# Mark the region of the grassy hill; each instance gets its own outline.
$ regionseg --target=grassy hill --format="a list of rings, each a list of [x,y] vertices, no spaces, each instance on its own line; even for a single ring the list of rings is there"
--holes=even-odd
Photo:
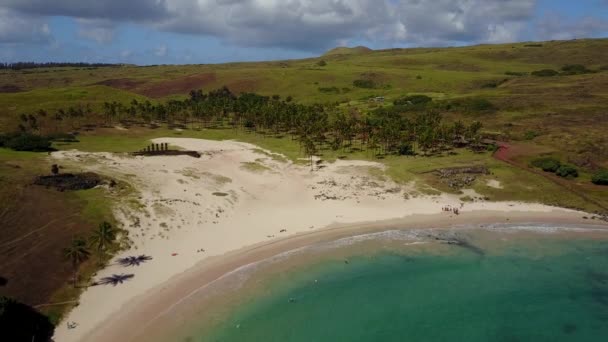
[[[374,50],[364,46],[357,46],[352,48],[346,47],[337,47],[326,52],[322,57],[325,57],[339,55],[358,55],[370,53]]]
[[[379,105],[368,101],[369,97],[382,96],[386,98],[385,106],[405,94],[424,94],[439,100],[469,97],[485,98],[495,105],[496,111],[484,114],[483,120],[486,128],[520,140],[532,137],[533,141],[572,154],[587,151],[594,153],[600,164],[608,167],[608,141],[604,133],[608,127],[608,118],[604,110],[608,105],[608,62],[604,59],[608,46],[608,39],[559,41],[445,48],[396,49],[373,51],[363,47],[334,49],[321,58],[328,63],[322,67],[316,63],[321,59],[289,60],[285,61],[202,65],[95,68],[58,68],[0,72],[0,129],[8,130],[14,127],[20,114],[44,109],[51,111],[74,104],[89,104],[96,110],[106,101],[128,102],[133,99],[159,101],[171,98],[184,98],[191,89],[211,90],[226,85],[234,92],[254,92],[266,95],[292,96],[297,103],[341,103],[345,110],[354,109],[365,112]],[[579,64],[598,72],[578,75],[547,77],[530,76],[532,72],[544,69],[558,70],[568,64]],[[360,88],[353,85],[354,80],[370,80],[375,85],[371,88]],[[475,113],[447,113],[468,120],[478,119]]]

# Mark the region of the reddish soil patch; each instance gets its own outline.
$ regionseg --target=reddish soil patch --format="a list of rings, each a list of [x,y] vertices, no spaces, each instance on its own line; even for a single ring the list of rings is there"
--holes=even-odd
[[[120,79],[108,79],[94,84],[99,85],[103,85],[115,88],[126,90],[132,90],[145,83],[144,81],[140,81],[127,78],[124,78]]]
[[[0,88],[0,93],[13,93],[22,92],[23,90],[22,88],[16,85],[12,85],[8,84],[9,85],[1,85]]]
[[[34,185],[25,187],[13,202],[12,207],[0,211],[0,277],[7,279],[6,285],[0,288],[0,294],[9,296],[30,305],[45,303],[53,293],[69,281],[72,274],[72,268],[70,262],[64,259],[62,251],[70,242],[74,235],[86,235],[93,228],[90,224],[83,221],[80,217],[80,207],[76,205],[71,205],[64,193]]]
[[[139,89],[137,92],[143,95],[153,98],[158,98],[174,94],[188,94],[191,90],[200,89],[216,81],[215,73],[204,73],[202,74],[198,74],[172,80],[164,81],[157,83],[147,85]]]

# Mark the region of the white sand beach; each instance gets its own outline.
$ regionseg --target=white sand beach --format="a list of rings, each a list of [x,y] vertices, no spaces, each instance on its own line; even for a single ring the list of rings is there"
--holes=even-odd
[[[110,318],[135,301],[162,289],[162,285],[206,260],[251,246],[332,227],[353,225],[358,223],[408,218],[417,215],[437,214],[444,218],[461,221],[474,212],[529,212],[547,215],[566,214],[581,217],[580,213],[537,204],[510,202],[477,202],[462,204],[457,195],[413,196],[413,185],[401,186],[385,178],[371,175],[369,168],[385,168],[382,164],[364,161],[338,160],[312,172],[309,166],[295,164],[250,144],[231,141],[212,141],[196,139],[162,138],[153,141],[201,153],[203,157],[171,156],[137,157],[121,154],[62,151],[53,153],[51,158],[68,169],[76,168],[95,172],[130,183],[139,192],[136,204],[130,198],[116,203],[116,216],[128,231],[132,246],[115,257],[145,254],[154,258],[140,266],[128,268],[112,264],[100,272],[95,279],[122,273],[134,274],[134,278],[117,286],[96,286],[88,288],[81,296],[80,303],[56,329],[55,338],[57,342],[86,341]],[[460,216],[441,210],[445,206],[460,207]],[[65,322],[77,322],[77,328],[68,330]],[[467,195],[475,194],[470,190]]]

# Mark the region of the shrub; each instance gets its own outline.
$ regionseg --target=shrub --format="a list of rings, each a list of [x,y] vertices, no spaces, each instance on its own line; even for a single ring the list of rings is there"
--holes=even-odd
[[[546,172],[555,172],[560,168],[561,164],[562,163],[558,160],[550,157],[545,157],[547,158],[538,158],[532,161],[531,164],[533,166],[541,169]]]
[[[592,178],[592,183],[598,185],[608,185],[608,170],[601,170],[593,175]]]
[[[564,75],[574,75],[590,73],[593,72],[584,66],[579,64],[571,64],[569,65],[565,65],[565,66],[561,68],[563,76]]]
[[[540,135],[538,132],[534,131],[526,131],[524,135],[524,139],[527,140],[532,140]]]
[[[319,87],[318,90],[323,93],[339,94],[340,93],[340,89],[336,87]]]
[[[403,143],[399,145],[398,150],[398,154],[401,155],[413,155],[415,154],[411,143]]]
[[[493,110],[496,108],[489,100],[482,98],[462,98],[441,102],[437,107],[444,110],[452,111],[450,110],[469,112],[483,112]]]
[[[326,61],[324,60],[319,60],[321,61],[317,62],[317,65],[321,67],[323,67],[327,65]]]
[[[562,165],[557,169],[556,174],[561,177],[568,178],[573,178],[578,177],[578,171],[574,166],[566,164]]]
[[[508,79],[503,79],[501,80],[493,80],[488,82],[481,85],[482,88],[496,88],[504,83],[508,81]]]
[[[413,95],[411,96],[405,96],[395,100],[393,104],[397,106],[404,105],[422,105],[428,103],[432,101],[432,98],[425,95]]]
[[[360,88],[369,88],[367,89],[375,88],[376,85],[375,85],[374,81],[365,79],[359,79],[353,81],[353,86]]]
[[[544,69],[540,70],[534,71],[531,73],[533,76],[542,77],[550,77],[557,76],[559,73],[556,71],[552,69]]]
[[[511,71],[507,71],[506,70],[505,75],[512,76],[525,76],[529,74],[526,72],[519,72]]]
[[[20,133],[22,134],[13,135],[3,139],[2,146],[18,151],[26,151],[41,152],[48,151],[52,150],[51,145],[51,141],[46,137],[44,137],[27,133]]]

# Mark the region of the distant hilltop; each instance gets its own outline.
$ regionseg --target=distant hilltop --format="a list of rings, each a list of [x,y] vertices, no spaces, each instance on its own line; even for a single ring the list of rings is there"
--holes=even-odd
[[[363,46],[357,46],[352,48],[348,47],[337,47],[326,52],[323,56],[342,55],[357,55],[366,54],[372,52],[373,50],[367,47]]]

